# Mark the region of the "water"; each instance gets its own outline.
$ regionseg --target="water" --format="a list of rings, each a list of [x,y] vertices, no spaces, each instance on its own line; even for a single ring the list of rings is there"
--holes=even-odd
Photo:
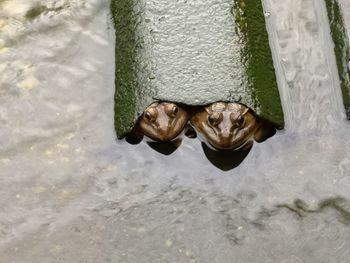
[[[162,156],[143,143],[133,146],[116,141],[113,124],[114,66],[114,34],[107,0],[46,1],[2,0],[0,4],[0,182],[0,262],[292,262],[347,262],[349,257],[350,233],[350,183],[349,124],[344,117],[334,59],[331,49],[323,4],[315,0],[266,1],[265,5],[270,13],[269,25],[286,119],[286,130],[261,144],[256,144],[240,166],[227,172],[217,169],[205,157],[198,141],[187,140],[172,156]],[[34,7],[41,12],[33,18],[25,16]],[[349,24],[350,8],[348,4],[345,10]]]
[[[328,20],[324,1],[288,1],[284,2],[271,0],[267,4],[267,9],[271,9],[272,15],[269,21],[270,31],[274,38],[272,42],[273,50],[277,53],[276,66],[280,80],[281,93],[285,107],[286,128],[300,133],[312,131],[323,131],[332,128],[345,118],[341,115],[343,108],[341,98],[341,91],[339,88],[339,82],[333,50],[333,44],[330,37]]]

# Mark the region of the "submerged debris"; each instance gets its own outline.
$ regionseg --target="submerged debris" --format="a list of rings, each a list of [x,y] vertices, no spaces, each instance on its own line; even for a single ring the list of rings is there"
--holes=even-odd
[[[48,7],[43,5],[39,5],[39,6],[34,7],[27,11],[27,13],[25,15],[26,19],[31,20],[33,20],[42,14],[45,13],[53,11],[53,12],[57,12],[63,9],[63,6],[58,7],[54,8],[48,8]]]

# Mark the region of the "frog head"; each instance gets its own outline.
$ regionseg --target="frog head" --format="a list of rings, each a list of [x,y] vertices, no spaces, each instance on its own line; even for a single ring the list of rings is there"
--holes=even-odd
[[[167,102],[155,102],[146,108],[143,113],[139,118],[138,125],[140,132],[155,141],[164,142],[169,142],[177,138],[182,132],[188,123],[189,115],[186,110],[179,106],[173,103]]]
[[[264,140],[265,134],[260,132],[260,123],[255,114],[250,108],[238,103],[233,103],[217,102],[202,108],[195,113],[190,120],[190,123],[198,135],[208,146],[218,150],[235,150],[245,146],[245,145],[249,144],[251,145],[254,139],[259,142]]]

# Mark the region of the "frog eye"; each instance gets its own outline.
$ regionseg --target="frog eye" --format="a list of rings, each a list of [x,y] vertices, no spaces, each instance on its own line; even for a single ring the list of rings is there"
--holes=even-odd
[[[177,114],[178,113],[178,109],[175,105],[173,108],[173,114]]]
[[[145,111],[144,113],[144,117],[147,121],[152,122],[155,120],[155,116],[153,115],[152,114],[150,111]]]
[[[179,111],[177,106],[173,106],[171,113],[171,117],[175,117],[177,115],[178,111]]]
[[[217,121],[218,119],[213,115],[209,115],[208,118],[208,123],[213,126],[217,125]]]
[[[245,120],[244,116],[239,116],[237,120],[237,124],[240,126],[243,126],[245,122]]]
[[[144,113],[144,117],[148,120],[151,120],[152,118],[151,113],[150,115],[150,111],[149,113],[148,111]]]

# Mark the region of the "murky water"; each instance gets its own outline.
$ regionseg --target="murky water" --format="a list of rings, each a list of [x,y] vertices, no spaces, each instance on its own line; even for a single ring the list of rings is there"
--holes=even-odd
[[[113,124],[114,66],[114,31],[111,23],[108,0],[42,1],[0,0],[0,196],[0,262],[294,262],[347,262],[350,255],[350,152],[350,126],[344,117],[334,59],[323,2],[316,0],[268,0],[265,4],[270,13],[269,25],[286,120],[286,130],[262,144],[256,144],[240,166],[228,172],[223,172],[212,165],[205,157],[198,141],[187,140],[176,152],[169,156],[159,154],[143,143],[133,146],[116,141]],[[347,21],[350,25],[350,6],[346,4]]]

